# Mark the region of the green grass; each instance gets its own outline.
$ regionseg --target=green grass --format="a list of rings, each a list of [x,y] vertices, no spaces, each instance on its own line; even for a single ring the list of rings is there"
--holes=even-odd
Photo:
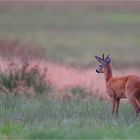
[[[9,139],[14,138],[27,138],[31,139],[36,138],[40,139],[43,138],[63,138],[67,139],[78,138],[89,139],[87,138],[106,139],[110,138],[125,139],[131,139],[140,138],[139,130],[140,128],[139,118],[140,117],[136,118],[132,107],[128,104],[121,103],[121,105],[118,118],[111,116],[111,109],[110,102],[106,100],[102,101],[97,100],[97,99],[90,101],[75,100],[69,101],[51,100],[40,97],[41,98],[29,98],[17,96],[1,96],[0,101],[0,138],[5,138]]]
[[[115,64],[124,65],[134,65],[139,66],[140,62],[139,63],[140,41],[139,39],[140,35],[140,16],[139,12],[134,12],[130,10],[129,12],[123,11],[98,11],[91,8],[71,7],[52,7],[54,8],[46,7],[12,7],[14,8],[1,7],[0,12],[0,37],[5,39],[18,38],[23,41],[27,41],[38,42],[43,45],[46,50],[46,57],[53,60],[69,64],[73,63],[77,64],[86,65],[93,62],[95,65],[95,61],[93,58],[94,55],[101,54],[104,52],[111,52]]]

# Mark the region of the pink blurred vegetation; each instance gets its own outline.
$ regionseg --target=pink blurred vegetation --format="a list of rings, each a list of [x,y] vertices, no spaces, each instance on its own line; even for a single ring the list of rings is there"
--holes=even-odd
[[[82,99],[91,99],[97,97],[101,99],[108,98],[105,89],[104,76],[96,74],[94,67],[88,68],[73,67],[73,66],[56,63],[51,61],[47,61],[45,58],[41,57],[43,52],[40,47],[41,46],[31,43],[24,43],[17,40],[11,40],[7,41],[3,40],[0,40],[0,89],[1,93],[6,94],[24,94],[28,95],[32,97],[37,95],[39,91],[45,95],[47,90],[52,93],[48,95],[51,98],[68,99],[77,98],[81,97],[79,94],[83,94],[82,95]],[[120,72],[114,71],[114,75],[126,75],[130,73],[134,73],[136,74],[139,72],[136,70],[125,70],[121,69]],[[3,80],[7,80],[6,82]],[[10,88],[9,85],[7,85],[10,84]]]

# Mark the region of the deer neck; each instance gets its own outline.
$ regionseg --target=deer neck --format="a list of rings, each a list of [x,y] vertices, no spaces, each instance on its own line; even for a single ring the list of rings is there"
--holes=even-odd
[[[113,77],[112,72],[112,70],[110,64],[106,66],[104,70],[105,79],[106,83]]]

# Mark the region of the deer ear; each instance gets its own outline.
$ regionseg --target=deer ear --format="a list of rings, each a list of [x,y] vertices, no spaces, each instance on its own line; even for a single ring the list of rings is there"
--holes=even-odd
[[[106,61],[105,61],[101,58],[97,56],[95,56],[95,57],[97,61],[105,66],[107,64]]]
[[[106,63],[110,64],[111,62],[110,54],[108,55],[107,56],[105,60]]]

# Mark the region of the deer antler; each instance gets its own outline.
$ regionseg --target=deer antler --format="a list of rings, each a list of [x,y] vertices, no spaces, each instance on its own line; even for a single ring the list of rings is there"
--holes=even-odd
[[[103,61],[105,57],[104,56],[104,52],[103,55],[102,54],[103,57]]]
[[[106,58],[105,61],[107,60],[110,55],[110,53],[109,53]]]

